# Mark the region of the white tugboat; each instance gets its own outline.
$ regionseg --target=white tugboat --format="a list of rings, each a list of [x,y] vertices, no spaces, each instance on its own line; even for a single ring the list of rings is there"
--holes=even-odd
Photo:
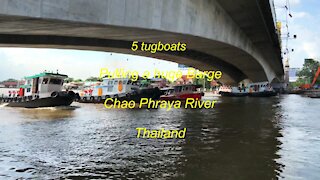
[[[25,77],[25,84],[21,86],[17,96],[13,97],[2,97],[0,100],[5,103],[8,103],[7,106],[12,107],[20,107],[31,108],[46,107],[65,106],[69,106],[73,102],[75,98],[75,93],[72,91],[62,91],[64,79],[69,76],[57,73],[52,73],[42,72],[44,73],[37,74],[33,76]]]
[[[250,83],[248,86],[248,91],[249,91],[248,95],[251,97],[269,97],[276,96],[277,94],[272,87],[269,82],[260,82],[256,83]]]
[[[100,103],[104,102],[107,98],[112,98],[120,100],[133,100],[139,102],[141,98],[145,98],[158,99],[160,98],[161,92],[158,87],[153,87],[148,80],[141,80],[133,81],[129,78],[113,78],[105,77],[101,83],[92,87],[85,89],[79,93],[79,97],[77,97],[80,103]]]
[[[236,97],[243,97],[247,96],[254,97],[267,97],[276,96],[277,94],[273,89],[269,82],[260,82],[256,83],[249,83],[246,87],[244,86],[235,87],[227,86],[221,86],[219,90],[219,94],[221,94],[221,96]]]

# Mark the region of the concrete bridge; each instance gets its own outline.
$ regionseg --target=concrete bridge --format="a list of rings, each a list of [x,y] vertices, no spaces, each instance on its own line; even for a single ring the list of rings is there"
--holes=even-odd
[[[235,83],[247,78],[253,81],[267,81],[281,80],[284,75],[279,41],[275,26],[272,1],[261,0],[136,0],[24,0],[0,0],[0,47],[28,47],[51,48],[61,48],[115,52],[145,56],[168,60],[187,65],[203,70],[220,70],[224,73],[222,81],[229,83]],[[164,43],[173,43],[182,42],[187,44],[187,52],[166,52],[151,54],[150,52],[132,51],[131,46],[133,41],[156,43],[160,41]],[[87,61],[95,61],[91,59]]]

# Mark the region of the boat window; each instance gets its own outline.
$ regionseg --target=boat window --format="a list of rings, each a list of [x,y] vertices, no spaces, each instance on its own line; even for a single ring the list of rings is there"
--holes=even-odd
[[[31,88],[27,88],[27,92],[30,92],[31,90]]]
[[[115,86],[118,82],[118,80],[115,80],[114,82]]]
[[[108,85],[113,85],[113,81],[108,81]]]
[[[48,78],[44,78],[42,82],[42,84],[48,84],[49,79]]]
[[[166,94],[168,95],[173,94],[173,89],[171,89],[167,91]]]
[[[60,79],[50,79],[49,85],[50,84],[56,84],[57,85],[62,83],[62,80]]]
[[[177,92],[181,92],[182,87],[180,86],[179,86],[175,88],[176,93]]]

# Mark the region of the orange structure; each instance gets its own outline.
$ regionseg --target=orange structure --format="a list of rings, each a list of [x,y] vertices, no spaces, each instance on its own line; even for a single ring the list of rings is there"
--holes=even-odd
[[[315,84],[320,74],[320,67],[319,65],[317,72],[316,71],[315,76],[311,84],[304,84],[300,86],[300,88],[305,89],[311,89]]]

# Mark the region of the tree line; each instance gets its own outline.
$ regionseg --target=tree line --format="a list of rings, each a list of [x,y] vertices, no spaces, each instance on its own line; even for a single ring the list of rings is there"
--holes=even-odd
[[[298,87],[304,84],[310,84],[315,76],[315,75],[317,71],[319,66],[320,66],[320,62],[316,60],[312,59],[305,59],[305,61],[302,68],[297,74],[298,78],[296,82],[292,82],[291,85],[291,86],[296,87]],[[317,79],[316,84],[320,84],[320,80],[318,77],[318,81]]]

